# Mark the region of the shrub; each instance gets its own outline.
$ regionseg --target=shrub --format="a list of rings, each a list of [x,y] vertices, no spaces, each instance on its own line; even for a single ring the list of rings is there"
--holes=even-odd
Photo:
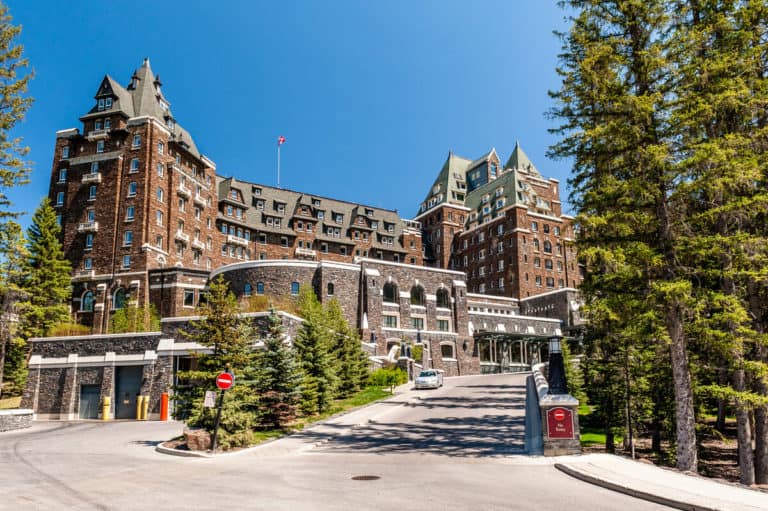
[[[389,368],[382,368],[375,371],[371,374],[370,381],[372,386],[386,387],[390,387],[390,393],[393,393],[395,386],[403,384],[409,380],[406,372],[398,367],[391,367]]]

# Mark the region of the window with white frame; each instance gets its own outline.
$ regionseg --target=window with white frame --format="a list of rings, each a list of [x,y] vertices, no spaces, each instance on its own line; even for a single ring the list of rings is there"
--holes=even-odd
[[[96,146],[96,152],[99,153],[103,153],[105,149],[105,142],[102,140],[98,140]]]
[[[139,148],[141,145],[141,135],[137,134],[133,136],[132,148],[134,149]]]
[[[63,191],[61,191],[57,193],[56,198],[56,206],[61,206],[64,204],[64,200],[65,194]]]
[[[124,246],[128,247],[132,245],[133,236],[132,231],[129,230],[124,232],[123,246]]]
[[[137,182],[133,181],[129,183],[128,190],[128,197],[132,197],[136,196],[137,192]]]

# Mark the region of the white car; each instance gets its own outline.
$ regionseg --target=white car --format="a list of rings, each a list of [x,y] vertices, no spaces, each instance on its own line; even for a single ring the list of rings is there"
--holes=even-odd
[[[414,383],[416,389],[424,389],[431,388],[435,389],[441,387],[443,384],[443,374],[437,370],[425,370],[420,372]]]

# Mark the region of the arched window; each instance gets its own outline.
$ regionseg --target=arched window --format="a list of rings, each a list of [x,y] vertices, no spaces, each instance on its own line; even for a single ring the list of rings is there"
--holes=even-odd
[[[436,306],[442,308],[450,308],[450,297],[448,291],[444,288],[442,288],[437,291],[436,298],[436,302],[437,300]]]
[[[410,301],[411,305],[425,306],[425,298],[424,289],[419,285],[417,285],[411,288]]]
[[[327,286],[327,295],[329,296],[333,296],[334,294],[334,284],[332,283],[328,283]]]
[[[291,283],[291,295],[298,295],[299,293],[299,283],[295,281]]]
[[[535,250],[539,250],[539,241],[538,239],[534,239],[533,241],[534,247]]]
[[[552,245],[550,241],[544,241],[543,249],[545,253],[552,253]]]
[[[252,295],[252,287],[250,283],[245,283],[244,288],[244,296],[249,297]]]
[[[81,300],[81,304],[80,311],[91,312],[94,310],[94,293],[91,291],[86,291],[83,295]]]
[[[124,308],[126,306],[127,296],[127,291],[123,288],[119,288],[114,292],[113,303],[113,308],[115,310]]]
[[[392,283],[386,283],[383,288],[383,302],[396,303],[398,302],[398,289],[396,285]]]
[[[258,295],[263,295],[264,293],[264,289],[265,287],[263,282],[257,282],[256,289],[257,296]]]

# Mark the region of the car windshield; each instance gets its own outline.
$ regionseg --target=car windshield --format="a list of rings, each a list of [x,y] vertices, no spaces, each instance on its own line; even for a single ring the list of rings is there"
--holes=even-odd
[[[421,373],[420,371],[419,377],[432,377],[436,376],[436,373],[433,371],[422,371]]]

